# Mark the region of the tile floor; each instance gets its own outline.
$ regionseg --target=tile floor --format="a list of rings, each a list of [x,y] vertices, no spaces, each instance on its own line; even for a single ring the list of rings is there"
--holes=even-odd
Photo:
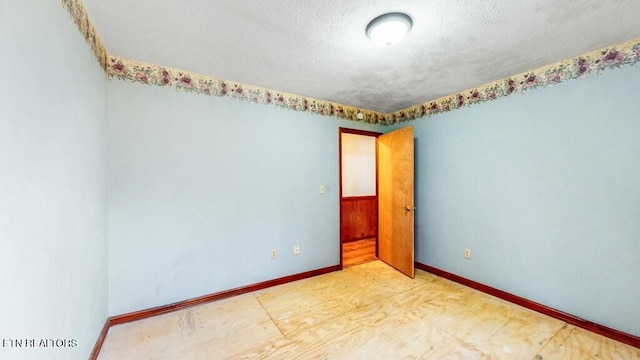
[[[529,360],[572,359],[594,360],[599,359],[640,359],[640,349],[617,342],[425,272],[417,270],[415,279],[411,280],[378,260],[340,271],[271,288],[111,328],[98,359],[102,360],[147,359],[419,359],[525,359]]]

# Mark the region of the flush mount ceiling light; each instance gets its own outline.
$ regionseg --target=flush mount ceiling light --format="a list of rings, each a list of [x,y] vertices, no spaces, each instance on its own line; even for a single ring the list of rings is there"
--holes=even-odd
[[[375,18],[366,26],[366,34],[372,41],[381,46],[386,47],[391,46],[402,40],[412,27],[412,18],[403,13],[394,12],[392,13],[386,13]]]

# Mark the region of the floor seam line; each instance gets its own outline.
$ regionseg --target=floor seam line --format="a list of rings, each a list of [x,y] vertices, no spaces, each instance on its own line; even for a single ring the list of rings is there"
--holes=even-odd
[[[569,325],[568,323],[564,322],[562,326],[551,336],[548,339],[540,348],[536,353],[534,356],[533,360],[536,360],[536,356],[538,356],[549,344],[559,333]],[[563,346],[566,341],[566,338],[563,342]]]
[[[260,300],[254,293],[253,295],[254,297],[258,302],[268,316],[283,338],[288,340],[290,339],[286,336],[285,335],[282,330],[266,308],[265,307],[263,303]]]

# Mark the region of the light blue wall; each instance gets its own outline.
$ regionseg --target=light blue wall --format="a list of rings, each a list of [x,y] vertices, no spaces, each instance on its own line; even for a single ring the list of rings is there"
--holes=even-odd
[[[3,1],[0,6],[0,38],[2,81],[0,90],[0,251],[0,339],[77,339],[79,345],[75,348],[17,349],[0,347],[0,359],[87,359],[107,316],[107,303],[106,182],[106,113],[107,79],[69,15],[59,1],[30,0],[26,1]]]
[[[513,96],[412,122],[416,138],[416,196],[417,200],[416,259],[421,262],[625,332],[640,335],[640,113],[640,66],[636,65]],[[472,260],[463,259],[464,248],[472,249]]]
[[[160,305],[306,271],[339,264],[338,126],[364,128],[363,124],[248,103],[111,80],[109,84],[109,216],[110,276],[109,313],[115,315]],[[274,247],[279,253],[278,259],[272,260],[269,255]],[[301,255],[293,256],[293,247],[300,244]],[[321,184],[327,188],[325,195],[318,193]]]

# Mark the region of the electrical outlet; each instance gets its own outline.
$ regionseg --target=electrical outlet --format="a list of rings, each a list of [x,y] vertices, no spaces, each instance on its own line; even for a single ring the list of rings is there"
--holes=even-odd
[[[300,253],[300,247],[299,245],[295,245],[294,248],[294,255],[299,255]]]
[[[277,257],[277,251],[276,249],[272,249],[271,252],[271,257],[272,259],[276,259]]]
[[[471,250],[469,249],[465,249],[464,252],[464,258],[467,259],[471,259]]]

